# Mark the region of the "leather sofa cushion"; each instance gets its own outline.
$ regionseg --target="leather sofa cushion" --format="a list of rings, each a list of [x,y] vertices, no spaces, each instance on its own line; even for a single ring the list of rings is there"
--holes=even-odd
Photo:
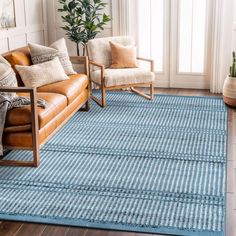
[[[15,126],[5,127],[4,129],[4,133],[13,133],[20,132],[31,131],[32,129],[32,125],[30,124],[26,124],[28,125]]]
[[[46,140],[55,130],[57,128],[68,118],[75,112],[87,101],[89,94],[88,90],[84,90],[73,102],[71,105],[70,105],[65,109],[56,117],[41,129],[39,131],[39,142],[40,144],[44,144]],[[32,147],[32,136],[30,131],[23,131],[21,132],[10,132],[6,133],[6,131],[3,135],[3,143],[5,146],[30,148]]]
[[[45,109],[38,107],[39,121],[39,126],[40,130],[42,128],[51,120],[65,109],[67,105],[67,98],[64,96],[60,94],[50,93],[38,93],[38,98],[42,98],[43,99],[47,102],[47,106]],[[30,106],[25,106],[21,108],[15,108],[7,112],[5,127],[17,126],[21,126],[29,124],[31,124],[31,111]],[[29,96],[25,93],[24,96]]]
[[[55,93],[63,95],[67,97],[67,103],[68,105],[72,103],[75,99],[77,97],[81,94],[81,92],[85,90],[87,88],[89,81],[86,75],[82,74],[75,74],[77,75],[72,75],[68,77],[71,79],[59,82],[58,82],[43,86],[37,89],[39,93],[40,92],[44,92]]]
[[[28,47],[23,47],[25,48],[22,48],[8,52],[4,54],[3,55],[3,56],[11,65],[15,72],[17,77],[19,87],[20,86],[24,86],[23,82],[22,81],[18,72],[16,71],[15,66],[16,65],[28,66],[32,65],[32,63],[30,53]]]

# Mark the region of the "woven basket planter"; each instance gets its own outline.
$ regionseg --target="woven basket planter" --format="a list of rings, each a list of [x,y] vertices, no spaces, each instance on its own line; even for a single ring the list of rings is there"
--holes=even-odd
[[[230,77],[228,76],[225,81],[224,83],[223,92],[223,98],[225,103],[230,106],[235,107],[236,107],[236,78],[232,77]]]

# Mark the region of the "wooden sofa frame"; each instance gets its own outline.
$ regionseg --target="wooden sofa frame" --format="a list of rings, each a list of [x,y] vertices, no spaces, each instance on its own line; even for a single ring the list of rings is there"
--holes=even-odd
[[[3,147],[9,150],[29,150],[33,152],[33,161],[25,161],[7,160],[3,160],[4,156],[0,157],[0,166],[10,166],[33,167],[38,167],[40,163],[40,150],[45,143],[72,117],[77,111],[78,110],[76,110],[69,115],[49,136],[45,139],[43,143],[39,144],[39,126],[38,122],[37,99],[37,93],[36,88],[22,87],[0,87],[0,92],[8,92],[25,93],[29,93],[30,97],[31,105],[31,111],[32,133],[32,147],[27,148],[23,147],[19,147],[5,146]],[[82,62],[84,63],[85,73],[88,77],[89,79],[89,66],[88,57],[76,56],[72,56],[74,57],[70,57],[72,64],[82,64],[77,62]],[[86,103],[85,104],[85,108],[79,110],[83,111],[88,111],[90,108],[90,83],[88,88],[89,92],[89,97]]]
[[[152,100],[154,97],[154,82],[148,83],[139,83],[126,85],[122,85],[109,87],[105,87],[105,66],[96,62],[92,61],[89,61],[89,67],[91,72],[91,65],[97,67],[101,70],[101,84],[97,83],[94,80],[93,82],[91,76],[90,79],[90,83],[94,83],[96,85],[101,89],[102,99],[100,100],[94,96],[93,95],[91,91],[91,99],[92,99],[99,105],[104,108],[106,105],[106,91],[117,90],[125,88],[131,88],[131,91],[147,99]],[[137,60],[145,61],[150,63],[150,71],[153,72],[154,72],[154,60],[143,58],[138,57]],[[135,89],[135,87],[146,87],[147,85],[150,86],[150,95],[148,95],[144,93],[139,90]]]

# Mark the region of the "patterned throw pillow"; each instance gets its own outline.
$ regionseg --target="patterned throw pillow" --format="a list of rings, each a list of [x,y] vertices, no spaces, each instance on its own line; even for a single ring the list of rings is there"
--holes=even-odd
[[[55,42],[49,47],[31,43],[28,44],[33,64],[38,64],[49,61],[55,58],[56,57],[58,57],[63,67],[66,74],[69,75],[76,74],[76,73],[73,68],[72,64],[69,57],[67,48],[66,43],[64,38],[61,39]]]
[[[22,66],[16,65],[15,67],[17,71],[18,71],[25,86],[30,87],[41,87],[41,86],[53,83],[60,81],[63,81],[69,79],[69,78],[65,73],[63,68],[58,58],[59,57],[57,57],[53,59],[53,60],[39,64],[30,66]]]
[[[17,87],[17,81],[16,76],[11,66],[8,62],[9,61],[5,60],[1,55],[0,57],[0,87]],[[16,95],[16,93],[9,93],[1,92],[0,95],[9,97],[10,99],[15,97]]]

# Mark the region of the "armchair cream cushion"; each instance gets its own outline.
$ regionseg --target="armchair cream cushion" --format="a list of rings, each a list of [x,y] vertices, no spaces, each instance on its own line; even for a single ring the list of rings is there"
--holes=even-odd
[[[149,70],[141,68],[129,68],[125,69],[106,69],[105,72],[105,87],[109,87],[125,85],[138,84],[154,82],[155,77],[154,73]],[[101,72],[100,70],[96,70],[91,73],[92,80],[97,83],[101,85]]]
[[[94,39],[89,41],[87,45],[89,59],[103,65],[107,68],[111,66],[112,62],[112,60],[110,42],[112,42],[120,44],[124,46],[135,46],[135,42],[133,38],[128,36],[121,36],[117,37],[113,37],[101,38]],[[95,66],[92,70],[96,70]]]

